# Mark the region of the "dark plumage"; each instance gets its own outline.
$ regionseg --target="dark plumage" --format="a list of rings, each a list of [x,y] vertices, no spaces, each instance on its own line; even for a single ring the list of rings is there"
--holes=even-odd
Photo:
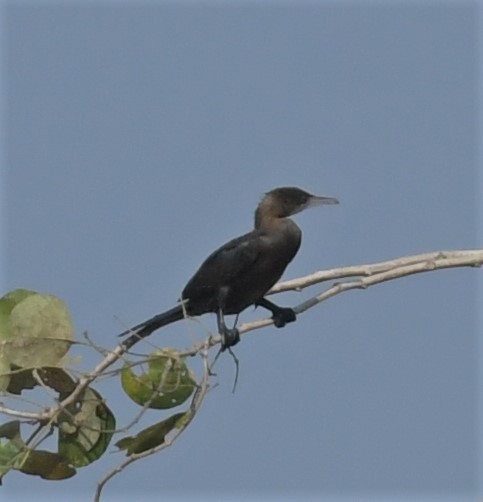
[[[296,319],[292,309],[281,308],[263,297],[280,278],[287,266],[297,253],[301,242],[301,230],[289,217],[309,207],[327,204],[337,204],[338,200],[334,198],[314,196],[298,188],[290,187],[273,189],[263,197],[255,212],[255,223],[252,231],[228,242],[212,253],[201,265],[198,270],[189,281],[182,292],[186,313],[191,316],[197,316],[210,312],[217,313],[218,329],[223,338],[223,347],[230,347],[239,341],[238,330],[227,328],[224,321],[224,315],[238,314],[250,305],[258,305],[272,311],[275,326],[280,327]],[[183,318],[183,307],[179,305],[142,323],[123,333],[132,335],[123,343],[127,347],[131,347],[138,339],[146,337],[159,328]]]

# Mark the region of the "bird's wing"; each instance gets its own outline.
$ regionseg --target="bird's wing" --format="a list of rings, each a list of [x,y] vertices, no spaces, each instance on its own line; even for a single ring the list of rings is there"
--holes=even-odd
[[[212,291],[232,282],[237,277],[241,276],[252,267],[259,257],[261,252],[261,235],[256,232],[251,232],[228,242],[210,255],[202,264],[198,270],[190,280],[183,291],[183,298],[192,300],[207,295]]]

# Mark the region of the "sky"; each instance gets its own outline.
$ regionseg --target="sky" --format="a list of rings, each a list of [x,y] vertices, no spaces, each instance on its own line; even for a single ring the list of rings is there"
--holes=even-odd
[[[69,305],[79,339],[84,331],[104,347],[114,347],[118,332],[174,305],[185,283],[212,249],[251,229],[254,209],[263,193],[278,186],[296,185],[313,193],[338,197],[341,205],[314,209],[294,217],[303,232],[303,246],[283,277],[293,278],[322,269],[373,262],[424,252],[478,247],[479,119],[478,5],[473,2],[322,2],[291,2],[11,2],[2,4],[2,203],[2,292],[22,287],[57,295]],[[271,327],[246,336],[235,349],[241,367],[237,392],[232,395],[233,361],[225,356],[217,364],[216,384],[195,421],[171,449],[133,465],[107,485],[104,500],[156,500],[161,496],[182,500],[298,500],[474,500],[481,492],[481,396],[479,360],[482,335],[477,303],[478,269],[458,269],[415,276],[339,296],[311,310],[281,331]],[[6,477],[2,491],[13,500],[63,500],[67,491],[80,500],[90,500],[97,481],[124,458],[111,447],[107,455],[69,480],[53,483],[15,473]],[[216,329],[216,320],[207,314],[200,323],[178,323],[151,337],[156,345],[187,347]],[[112,379],[97,386],[122,425],[137,411]],[[295,305],[323,287],[277,297],[283,305]],[[85,350],[75,369],[91,369],[100,356]],[[163,418],[159,411],[148,414],[145,425]],[[264,314],[249,309],[241,317],[244,321]]]

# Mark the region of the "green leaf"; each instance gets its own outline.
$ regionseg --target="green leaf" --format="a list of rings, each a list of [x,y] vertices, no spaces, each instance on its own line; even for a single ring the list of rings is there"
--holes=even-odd
[[[12,372],[7,390],[9,393],[19,395],[24,390],[32,389],[40,385],[39,379],[45,385],[50,387],[59,393],[60,401],[74,390],[76,383],[68,373],[61,368],[53,367],[45,367],[34,369],[16,370]],[[34,377],[33,372],[35,371],[37,378]]]
[[[29,292],[15,295],[15,300],[22,296],[24,298],[14,305],[10,312],[6,323],[3,327],[4,331],[3,354],[11,363],[21,367],[32,367],[53,366],[64,356],[69,349],[73,338],[73,327],[69,312],[63,301],[53,295],[46,295]],[[12,304],[12,298],[4,306],[4,314]]]
[[[70,478],[76,474],[76,470],[70,465],[58,454],[42,450],[30,450],[19,467],[20,471],[26,474],[37,475],[46,480],[60,480]]]
[[[0,428],[0,438],[4,438],[12,440],[20,438],[20,422],[17,420],[11,421],[1,425]]]
[[[185,423],[184,417],[190,413],[188,412],[184,412],[175,414],[168,418],[143,430],[134,437],[127,437],[122,439],[115,444],[120,450],[126,450],[127,455],[143,453],[164,443],[167,434],[175,429],[182,427]]]
[[[190,397],[196,385],[195,378],[188,368],[184,358],[180,357],[178,351],[174,349],[165,349],[151,354],[148,363],[148,371],[140,375],[136,375],[127,363],[122,370],[121,379],[123,389],[130,398],[140,405],[155,409],[169,409],[180,405]]]
[[[3,477],[9,470],[14,469],[27,474],[37,475],[45,479],[53,480],[64,479],[73,476],[76,472],[60,455],[46,451],[40,450],[30,450],[20,436],[20,421],[12,421],[0,426],[0,484]]]
[[[101,395],[91,388],[87,388],[75,402],[66,407],[53,424],[58,430],[58,453],[40,450],[30,450],[21,438],[19,422],[11,422],[0,426],[0,438],[10,439],[0,443],[0,477],[13,468],[28,474],[34,474],[46,479],[63,479],[73,476],[76,472],[75,467],[83,467],[100,458],[106,450],[111,440],[116,425],[114,416],[105,403]],[[55,367],[48,367],[15,371],[7,391],[18,395],[25,389],[31,389],[42,384],[51,388],[57,392],[59,401],[65,399],[74,389],[77,383],[65,370]]]
[[[0,428],[0,484],[3,477],[8,471],[14,468],[20,457],[25,450],[25,445],[20,437],[20,421],[12,421],[1,425]]]
[[[12,309],[19,303],[36,292],[24,289],[17,289],[8,293],[0,298],[0,341],[8,336],[8,322]]]
[[[106,450],[111,440],[116,424],[114,416],[100,395],[92,389],[87,388],[81,400],[76,402],[59,421],[59,453],[75,467],[83,467],[100,458]]]
[[[8,359],[3,352],[0,352],[0,392],[7,390],[8,386],[9,386],[11,377],[10,373],[11,369],[10,363]]]

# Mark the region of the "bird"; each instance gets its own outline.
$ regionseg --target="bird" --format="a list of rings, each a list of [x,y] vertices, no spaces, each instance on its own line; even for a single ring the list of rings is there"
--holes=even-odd
[[[267,192],[262,198],[255,211],[253,230],[226,243],[209,255],[188,282],[182,292],[178,305],[143,322],[123,332],[119,336],[131,335],[121,343],[127,349],[160,328],[182,319],[187,315],[191,317],[211,313],[216,313],[218,331],[221,336],[221,349],[225,350],[240,342],[240,335],[237,327],[227,328],[225,321],[225,315],[237,315],[251,305],[263,307],[271,312],[274,325],[279,328],[297,319],[293,309],[279,306],[267,299],[265,295],[280,278],[300,248],[302,233],[300,229],[290,217],[308,208],[316,206],[339,204],[338,198],[313,195],[297,187],[280,187]]]

